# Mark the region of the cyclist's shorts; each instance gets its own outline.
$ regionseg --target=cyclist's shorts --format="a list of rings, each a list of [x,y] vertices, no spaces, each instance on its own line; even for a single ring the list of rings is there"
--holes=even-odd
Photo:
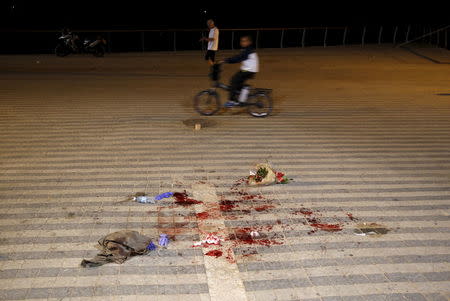
[[[205,55],[205,60],[211,60],[213,63],[215,60],[216,51],[212,50],[208,50]]]

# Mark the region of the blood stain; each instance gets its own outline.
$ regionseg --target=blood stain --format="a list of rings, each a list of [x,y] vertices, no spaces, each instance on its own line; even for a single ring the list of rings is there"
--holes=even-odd
[[[209,213],[207,212],[201,212],[196,214],[197,219],[204,220],[208,218],[209,217]]]
[[[315,218],[307,218],[307,221],[311,224],[317,224],[320,222]]]
[[[234,257],[234,255],[232,249],[233,248],[228,248],[227,250],[227,254],[225,258],[226,258],[229,263],[235,263],[236,261]]]
[[[346,213],[346,214],[351,221],[358,220],[358,219],[354,217],[352,213]]]
[[[274,206],[270,205],[262,205],[264,206],[260,206],[253,209],[258,212],[266,211],[271,208],[274,208]]]
[[[243,192],[238,193],[241,195],[242,195],[241,200],[252,200],[261,199],[264,198],[260,195],[250,194]]]
[[[219,202],[220,210],[226,212],[230,211],[239,205],[236,204],[236,201],[227,200],[223,200]]]
[[[242,229],[237,229],[235,230],[236,234],[230,234],[228,239],[230,240],[234,240],[238,244],[255,244],[267,246],[274,245],[279,245],[283,243],[276,241],[272,239],[266,239],[256,238],[252,237],[250,233],[257,230],[258,229],[246,228],[240,228]]]
[[[337,224],[333,224],[315,223],[311,223],[310,226],[324,231],[333,232],[341,231],[342,229],[341,225]]]
[[[217,258],[222,256],[223,254],[223,252],[219,250],[210,250],[212,251],[208,251],[205,255],[209,256],[213,256]]]
[[[203,202],[190,198],[188,196],[186,192],[176,192],[172,195],[176,199],[175,203],[182,206],[189,206],[191,205],[203,203]]]

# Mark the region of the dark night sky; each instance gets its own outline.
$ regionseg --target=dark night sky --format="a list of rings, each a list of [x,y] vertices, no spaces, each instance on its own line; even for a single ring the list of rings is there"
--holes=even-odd
[[[440,24],[449,23],[450,18],[442,5],[435,5],[430,2],[423,2],[416,4],[412,1],[401,4],[392,4],[399,2],[367,1],[361,0],[356,4],[346,1],[269,1],[264,3],[260,1],[157,1],[152,0],[144,1],[129,0],[114,1],[93,0],[89,1],[81,0],[54,1],[36,0],[1,0],[1,19],[0,24],[3,28],[54,29],[65,26],[82,29],[136,28],[202,28],[207,18],[214,18],[219,27],[225,28],[238,27],[282,27],[335,25],[374,24]],[[298,8],[292,3],[298,3]]]

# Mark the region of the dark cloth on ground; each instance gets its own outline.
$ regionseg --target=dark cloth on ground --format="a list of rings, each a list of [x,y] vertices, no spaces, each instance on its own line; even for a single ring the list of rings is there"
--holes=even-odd
[[[143,255],[148,252],[147,247],[152,240],[148,237],[143,235],[136,231],[123,230],[109,234],[98,241],[99,245],[97,247],[101,252],[91,259],[83,259],[80,266],[87,267],[94,267],[103,265],[112,262],[121,264],[128,259],[128,257],[139,255]]]

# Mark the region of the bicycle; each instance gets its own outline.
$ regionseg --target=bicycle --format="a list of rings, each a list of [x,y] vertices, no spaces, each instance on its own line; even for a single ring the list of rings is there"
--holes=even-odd
[[[222,89],[226,91],[230,91],[230,87],[220,82],[221,64],[216,64],[212,66],[212,71],[209,75],[213,83],[211,88],[200,92],[195,96],[194,105],[195,110],[202,115],[209,116],[213,115],[223,108],[233,108],[222,104],[221,105],[220,97],[216,89]],[[271,97],[272,89],[258,88],[253,88],[247,84],[239,93],[239,104],[232,107],[246,107],[249,114],[255,117],[268,117],[272,110],[272,99]]]

